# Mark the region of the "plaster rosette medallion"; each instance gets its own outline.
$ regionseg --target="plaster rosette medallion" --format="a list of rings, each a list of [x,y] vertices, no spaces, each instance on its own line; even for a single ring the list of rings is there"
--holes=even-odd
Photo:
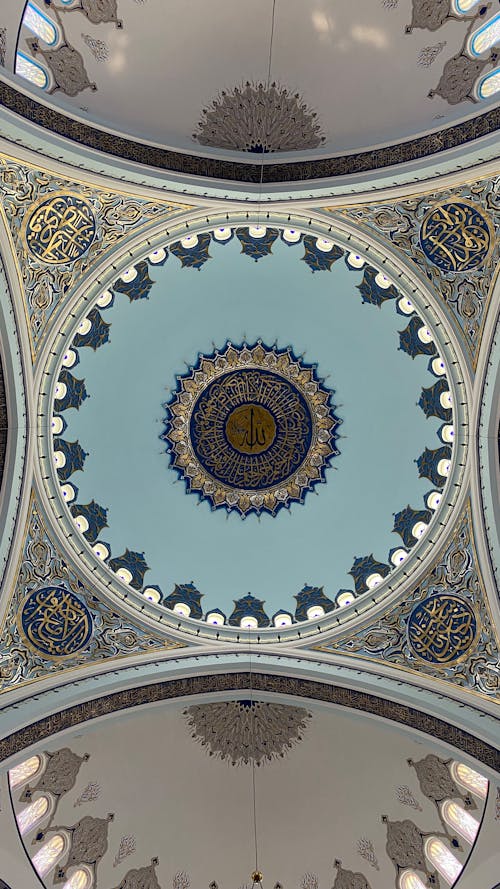
[[[254,762],[257,766],[283,758],[302,739],[311,715],[305,708],[273,703],[248,700],[240,700],[194,705],[186,709],[183,714],[191,731],[193,739],[206,749],[210,756],[228,762],[234,766],[245,765]]]
[[[257,153],[306,150],[318,147],[326,140],[317,119],[317,113],[306,104],[301,96],[274,82],[269,85],[247,81],[243,85],[222,91],[203,112],[193,137],[199,144],[224,149]]]
[[[222,351],[200,356],[198,362],[186,375],[178,377],[178,388],[167,405],[166,430],[161,434],[171,457],[171,465],[186,482],[187,491],[198,493],[200,500],[208,500],[212,509],[223,508],[238,511],[243,518],[251,512],[276,514],[280,508],[304,500],[306,493],[325,480],[325,471],[331,459],[339,454],[336,443],[339,420],[331,403],[332,394],[317,377],[315,366],[306,364],[289,349],[270,348],[259,342],[252,346],[227,344]]]

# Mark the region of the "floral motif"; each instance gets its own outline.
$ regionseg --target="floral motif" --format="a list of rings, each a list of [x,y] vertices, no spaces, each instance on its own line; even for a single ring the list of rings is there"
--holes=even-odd
[[[102,40],[95,38],[90,35],[81,33],[82,38],[90,50],[97,61],[101,62],[108,61],[110,53],[107,44]]]
[[[372,841],[365,837],[359,839],[357,846],[357,850],[361,857],[362,857],[373,867],[377,870],[380,870],[379,865]]]
[[[430,67],[447,44],[443,41],[431,46],[422,47],[418,55],[417,64],[421,67]]]
[[[406,628],[408,617],[416,605],[426,599],[433,592],[451,593],[455,591],[474,606],[479,614],[478,624],[481,628],[475,647],[461,663],[437,666],[429,662],[421,661],[417,664],[419,672],[442,679],[449,679],[459,685],[493,697],[497,696],[500,689],[500,653],[491,620],[482,578],[479,572],[474,544],[470,508],[468,504],[457,523],[451,540],[441,552],[425,579],[406,595],[405,601],[388,610],[373,624],[366,626],[356,633],[321,645],[313,646],[314,650],[349,653],[375,660],[415,668],[415,658],[408,645]]]
[[[113,862],[113,867],[117,866],[128,856],[136,851],[136,838],[132,835],[126,835],[121,837],[118,849]]]
[[[17,620],[21,602],[31,590],[39,588],[41,584],[62,584],[83,600],[92,616],[94,631],[86,647],[65,659],[63,663],[51,660],[51,673],[87,662],[90,658],[97,660],[144,651],[183,647],[183,643],[160,637],[140,629],[99,601],[97,597],[86,589],[78,577],[63,560],[50,539],[44,526],[37,503],[33,498],[28,521],[24,551],[17,580],[0,641],[0,687],[12,687],[17,684],[33,681],[45,675],[47,668],[47,659],[38,653],[27,648],[20,637]]]
[[[183,712],[192,733],[192,738],[208,751],[210,756],[229,762],[234,766],[246,765],[253,762],[258,766],[284,757],[302,738],[311,714],[303,708],[279,704],[248,700],[193,705]]]
[[[410,788],[406,785],[399,785],[396,790],[396,795],[399,802],[403,805],[411,807],[418,811],[422,811],[422,807],[415,798]]]
[[[99,798],[101,793],[101,787],[98,783],[94,781],[95,782],[89,782],[85,788],[74,803],[74,807],[79,806],[86,802],[92,802]]]
[[[0,30],[0,65],[4,66],[5,64],[6,44],[7,40],[7,29],[3,26]]]
[[[484,257],[484,262],[476,267],[468,268],[466,273],[451,269],[439,268],[429,261],[420,242],[421,225],[431,208],[448,203],[473,203],[489,221],[496,233],[500,225],[500,177],[480,181],[471,186],[464,185],[453,190],[410,198],[393,205],[381,204],[360,208],[354,208],[342,211],[351,221],[364,225],[389,239],[393,246],[404,253],[420,270],[440,297],[473,359],[477,358],[482,328],[491,293],[491,283],[500,253],[500,239],[493,233],[491,239],[492,248]]]
[[[291,349],[270,348],[259,342],[253,346],[227,344],[224,350],[200,357],[198,364],[179,380],[179,387],[167,405],[168,417],[162,438],[171,454],[171,465],[186,482],[188,490],[209,501],[212,507],[238,511],[243,518],[250,512],[268,511],[273,515],[281,508],[295,501],[303,502],[306,492],[325,479],[325,470],[333,456],[337,455],[336,429],[341,421],[334,414],[330,391],[326,390],[316,375],[315,368],[296,358]]]
[[[201,144],[230,150],[263,153],[279,151],[292,151],[316,148],[325,141],[316,112],[309,108],[298,92],[294,94],[276,82],[268,85],[248,81],[243,85],[221,92],[203,112],[203,116],[199,123],[193,138]]]
[[[162,217],[166,218],[175,213],[189,208],[185,205],[148,201],[104,191],[53,177],[42,171],[15,163],[6,158],[0,158],[0,193],[20,264],[31,337],[36,349],[44,330],[58,304],[67,299],[72,287],[80,281],[103,254],[117,244],[138,226]],[[50,197],[54,192],[78,194],[80,198],[90,204],[96,219],[96,235],[88,251],[69,265],[48,266],[31,254],[26,256],[24,233],[25,222],[36,204],[44,196]]]

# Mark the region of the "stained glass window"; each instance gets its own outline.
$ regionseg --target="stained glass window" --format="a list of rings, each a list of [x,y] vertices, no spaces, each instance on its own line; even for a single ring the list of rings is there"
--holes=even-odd
[[[488,780],[482,775],[463,763],[457,762],[453,762],[451,768],[452,777],[461,785],[465,788],[485,800],[488,792]]]
[[[399,885],[400,889],[427,889],[426,885],[422,881],[416,872],[411,870],[407,870],[402,872],[399,878]]]
[[[459,14],[465,14],[474,8],[481,0],[453,0],[453,7],[455,12]]]
[[[494,16],[471,35],[469,42],[469,49],[472,55],[478,56],[490,49],[500,42],[500,13],[498,13]]]
[[[442,813],[445,820],[460,836],[472,845],[474,843],[479,827],[479,822],[460,805],[454,801],[446,801],[442,807]]]
[[[53,46],[58,42],[58,33],[55,23],[48,17],[32,2],[28,2],[23,18],[23,24],[48,45]]]
[[[451,886],[456,881],[462,870],[462,865],[460,862],[442,840],[436,837],[432,837],[425,841],[425,853],[429,861],[449,884]]]
[[[42,877],[46,876],[62,856],[66,845],[65,840],[62,834],[55,834],[49,841],[45,843],[33,857],[32,862],[39,876]]]
[[[16,55],[15,73],[29,81],[40,88],[45,89],[48,84],[48,75],[42,66],[21,52],[19,50]]]
[[[18,765],[9,770],[9,780],[11,789],[15,789],[24,784],[31,778],[38,773],[42,766],[42,760],[40,756],[36,755],[25,760]]]
[[[17,823],[22,836],[29,832],[35,825],[37,825],[47,812],[49,808],[49,800],[47,796],[42,795],[25,807],[17,816]]]
[[[477,94],[480,99],[486,99],[492,96],[496,93],[500,91],[500,68],[496,68],[481,79],[477,88]]]
[[[91,889],[92,883],[93,882],[92,877],[88,870],[83,868],[78,868],[63,885],[62,889]]]

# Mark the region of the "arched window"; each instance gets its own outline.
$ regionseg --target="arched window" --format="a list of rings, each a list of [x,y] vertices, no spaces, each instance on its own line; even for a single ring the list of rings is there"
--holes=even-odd
[[[474,32],[469,39],[469,51],[474,56],[479,56],[500,42],[500,13],[498,13]]]
[[[455,13],[460,14],[465,14],[470,11],[476,6],[477,6],[480,0],[452,0]]]
[[[59,41],[59,33],[54,22],[47,16],[32,2],[28,2],[25,11],[23,18],[23,24],[45,43],[50,46],[54,46]]]
[[[16,766],[9,770],[9,781],[11,789],[13,790],[26,783],[41,770],[43,762],[41,756],[35,755],[25,760]]]
[[[425,854],[429,861],[449,884],[451,886],[456,881],[462,870],[462,865],[441,839],[435,837],[431,837],[425,841]]]
[[[91,873],[87,868],[80,867],[73,872],[62,888],[63,889],[91,889],[93,883],[93,879]]]
[[[16,54],[15,73],[42,89],[47,87],[49,80],[48,75],[44,68],[37,62],[27,56],[19,50]]]
[[[442,806],[442,815],[447,824],[451,827],[464,839],[472,845],[476,838],[479,828],[479,822],[460,805],[454,801],[445,801]]]
[[[17,822],[21,835],[23,836],[36,826],[46,814],[49,809],[49,800],[47,796],[42,795],[25,807],[16,817]]]
[[[407,870],[402,872],[399,878],[399,885],[400,889],[427,889],[426,885],[422,881],[416,872],[411,870]]]
[[[456,782],[466,789],[470,791],[484,800],[487,796],[489,781],[482,775],[463,763],[454,761],[451,766],[451,770],[452,776]]]
[[[479,99],[487,99],[500,91],[500,68],[496,68],[480,79],[477,88],[477,95]]]
[[[61,858],[65,850],[66,844],[63,834],[55,834],[50,840],[45,843],[33,857],[32,862],[39,876],[43,877],[47,875]]]

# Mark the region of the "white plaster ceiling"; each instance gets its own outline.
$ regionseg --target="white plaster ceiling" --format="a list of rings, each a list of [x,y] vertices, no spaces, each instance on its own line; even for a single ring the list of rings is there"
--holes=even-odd
[[[109,848],[97,868],[97,886],[118,886],[128,870],[149,865],[153,857],[159,857],[157,876],[162,889],[172,886],[175,873],[187,873],[193,889],[200,889],[214,880],[221,889],[250,886],[255,859],[251,765],[235,767],[210,755],[193,739],[182,710],[194,702],[190,699],[185,703],[162,704],[101,721],[52,740],[36,749],[54,751],[66,746],[79,755],[89,754],[89,760],[82,764],[75,787],[61,800],[53,823],[69,827],[86,815],[102,818],[115,813],[109,828]],[[395,884],[395,868],[385,852],[386,830],[380,815],[396,820],[411,819],[425,832],[443,832],[436,808],[421,792],[415,772],[406,759],[420,760],[429,753],[448,754],[431,741],[380,720],[300,700],[297,704],[312,713],[301,741],[282,758],[256,768],[256,819],[259,866],[264,875],[263,886],[301,887],[304,874],[316,874],[320,889],[332,886],[334,879],[333,861],[338,857],[346,869],[364,873],[372,889],[387,889]],[[136,851],[115,866],[114,858],[122,836],[135,837]],[[379,869],[362,858],[356,848],[361,836],[371,840]],[[402,785],[409,787],[421,811],[400,803],[396,790]],[[96,800],[74,805],[90,781],[100,786]],[[30,856],[36,851],[28,834],[25,840]],[[463,862],[467,853],[455,850]]]
[[[436,30],[418,29],[404,33],[412,18],[412,0],[385,2],[360,0],[334,4],[331,0],[276,0],[270,77],[293,92],[299,92],[309,107],[315,109],[326,139],[320,148],[306,152],[306,156],[351,152],[382,144],[401,141],[484,112],[494,104],[494,99],[473,105],[469,100],[452,106],[438,95],[431,99],[427,93],[437,88],[445,63],[462,48],[469,23],[450,19]],[[90,82],[95,82],[97,90],[85,89],[71,99],[58,89],[48,100],[90,121],[136,137],[191,152],[207,151],[191,138],[203,111],[219,93],[248,81],[267,82],[272,8],[271,0],[255,0],[248,4],[229,4],[224,0],[186,0],[180,5],[172,0],[118,0],[117,13],[123,27],[117,28],[113,22],[93,24],[76,7],[62,15],[66,40],[82,54]],[[96,60],[87,38],[103,42],[106,60]],[[421,52],[432,47],[438,52],[429,66],[422,63]],[[26,52],[30,31],[22,30],[18,47]],[[252,154],[243,157],[256,160]]]

